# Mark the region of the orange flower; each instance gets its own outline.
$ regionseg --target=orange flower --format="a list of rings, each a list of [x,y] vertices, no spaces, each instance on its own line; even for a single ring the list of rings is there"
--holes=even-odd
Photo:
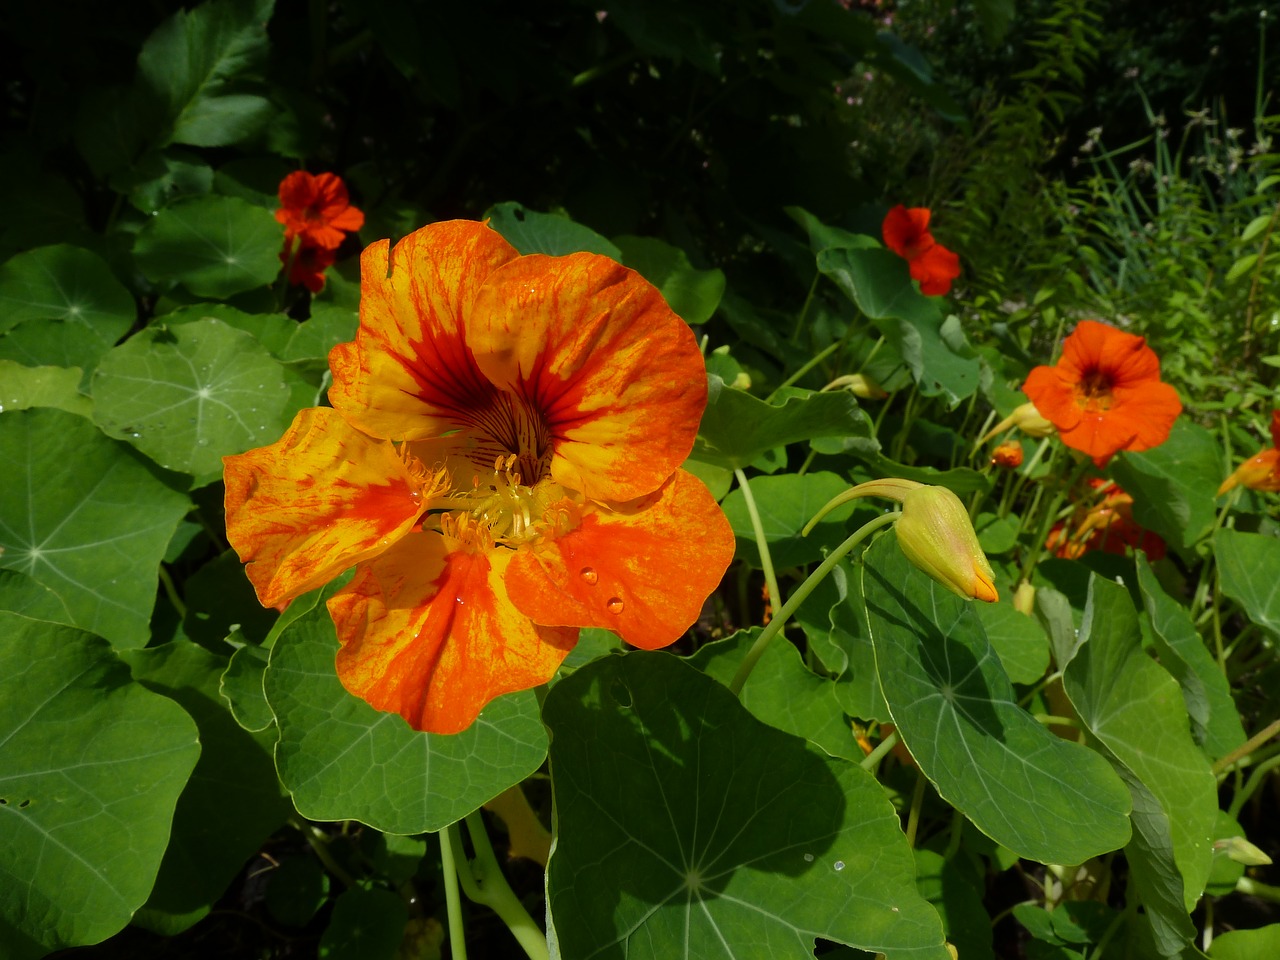
[[[1129,548],[1141,549],[1153,561],[1164,558],[1167,548],[1162,538],[1137,524],[1132,515],[1133,498],[1109,480],[1093,478],[1089,485],[1101,499],[1082,504],[1073,511],[1068,521],[1056,524],[1051,531],[1045,546],[1058,557],[1074,559],[1093,549],[1124,556]]]
[[[280,442],[225,459],[227,531],[264,605],[319,587],[354,564],[356,576],[328,602],[341,644],[336,670],[347,688],[379,709],[399,712],[416,729],[448,734],[468,727],[492,698],[548,681],[586,625],[612,629],[630,644],[648,649],[669,645],[689,628],[734,555],[734,534],[705,486],[679,468],[692,446],[706,399],[705,369],[694,335],[645,279],[601,255],[522,256],[485,224],[459,221],[426,226],[392,247],[383,239],[363,253],[360,325],[354,342],[337,345],[330,355],[333,407],[302,410]]]
[[[1175,389],[1159,380],[1159,360],[1142,337],[1126,333],[1097,321],[1083,320],[1063,343],[1063,354],[1056,366],[1039,366],[1032,370],[1022,389],[1042,415],[1055,425],[1064,443],[1091,456],[1100,468],[1119,450],[1143,451],[1165,442],[1182,407]]]
[[[1223,483],[1217,491],[1218,497],[1239,485],[1265,492],[1280,492],[1280,410],[1273,410],[1270,429],[1273,444],[1271,448],[1266,448],[1240,465]]]
[[[889,211],[882,224],[883,241],[889,249],[908,260],[910,276],[920,282],[920,291],[927,295],[943,295],[949,291],[953,280],[960,275],[959,257],[936,241],[928,229],[931,213],[928,208],[906,208],[899,204]]]
[[[992,465],[1007,469],[1015,469],[1021,466],[1024,455],[1021,443],[1017,441],[1007,441],[996,446],[992,452],[991,461]]]
[[[347,189],[341,178],[331,172],[313,175],[304,171],[294,171],[286,176],[279,186],[280,209],[275,211],[275,218],[286,227],[286,245],[298,238],[303,248],[314,247],[335,251],[345,239],[345,232],[359,230],[364,224],[364,214],[350,203]]]

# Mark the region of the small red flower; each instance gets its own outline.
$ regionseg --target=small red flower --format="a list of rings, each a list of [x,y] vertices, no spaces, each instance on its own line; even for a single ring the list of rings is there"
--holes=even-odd
[[[889,211],[881,225],[885,246],[908,261],[910,275],[919,282],[921,292],[927,295],[942,295],[949,292],[952,282],[960,273],[959,258],[955,253],[937,243],[928,229],[931,213],[928,208],[906,208],[899,204]]]
[[[1021,466],[1024,454],[1021,443],[1017,441],[1008,441],[998,445],[992,452],[991,461],[993,465],[1006,469],[1015,469]]]
[[[290,249],[287,242],[285,248],[278,256],[282,263],[289,264],[289,283],[296,286],[303,286],[313,293],[318,293],[323,289],[325,282],[325,271],[336,262],[336,251],[320,247],[301,246],[295,253],[290,264]]]
[[[275,211],[275,218],[286,227],[286,241],[300,240],[302,246],[336,250],[345,239],[345,232],[359,230],[364,224],[363,212],[351,205],[346,187],[341,178],[331,172],[313,175],[304,171],[294,171],[285,177],[279,187],[280,210]]]
[[[1120,450],[1141,451],[1160,445],[1167,439],[1182,406],[1175,389],[1160,380],[1159,359],[1142,338],[1094,320],[1085,320],[1064,340],[1062,356],[1055,366],[1041,365],[1032,370],[1022,388],[1044,417],[1054,424],[1065,444],[1092,457],[1099,468]]]
[[[1238,485],[1265,492],[1280,492],[1280,410],[1273,410],[1270,428],[1273,446],[1265,449],[1243,463],[1223,483],[1216,494],[1220,496]]]

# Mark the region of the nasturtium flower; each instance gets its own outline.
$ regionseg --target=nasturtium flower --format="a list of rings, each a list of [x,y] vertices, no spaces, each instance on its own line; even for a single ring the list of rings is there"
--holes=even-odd
[[[1064,340],[1062,356],[1055,366],[1041,365],[1031,371],[1022,389],[1044,417],[1053,423],[1065,445],[1089,455],[1100,468],[1120,450],[1143,451],[1165,442],[1182,407],[1175,388],[1161,381],[1158,356],[1146,345],[1145,339],[1097,321],[1085,320]]]
[[[281,262],[287,265],[289,270],[289,284],[297,286],[303,286],[313,293],[318,293],[323,289],[325,282],[325,271],[336,262],[337,251],[319,247],[302,246],[293,250],[288,243],[278,256]]]
[[[1270,429],[1273,444],[1242,463],[1223,483],[1217,492],[1220,497],[1238,485],[1265,492],[1280,492],[1280,410],[1273,410]]]
[[[1089,484],[1093,495],[1076,506],[1067,520],[1053,525],[1045,546],[1057,557],[1075,559],[1090,551],[1100,551],[1125,556],[1130,548],[1144,551],[1152,561],[1164,558],[1168,546],[1159,535],[1145,529],[1134,520],[1132,513],[1133,498],[1110,480],[1094,477]]]
[[[679,467],[690,452],[706,400],[705,366],[692,331],[641,276],[598,254],[522,256],[485,224],[458,221],[429,225],[392,246],[384,239],[363,252],[360,323],[354,342],[340,344],[330,353],[332,408],[304,409],[278,443],[224,459],[228,537],[244,561],[261,602],[270,606],[319,586],[354,564],[356,575],[327,602],[341,643],[336,671],[347,688],[379,709],[397,712],[418,730],[447,734],[465,729],[494,697],[547,682],[586,626],[609,628],[633,646],[649,649],[670,645],[691,626],[734,555],[733,532],[705,485]]]
[[[305,171],[294,171],[287,175],[278,187],[280,208],[275,211],[275,218],[286,227],[286,245],[297,239],[301,246],[335,250],[341,245],[347,232],[359,230],[364,224],[364,214],[351,204],[345,183],[334,173],[311,174]]]
[[[882,224],[882,234],[885,246],[907,260],[911,277],[919,282],[921,292],[927,295],[943,295],[949,292],[952,282],[961,274],[958,255],[936,242],[928,228],[932,212],[927,208],[908,208],[899,204],[888,212]]]

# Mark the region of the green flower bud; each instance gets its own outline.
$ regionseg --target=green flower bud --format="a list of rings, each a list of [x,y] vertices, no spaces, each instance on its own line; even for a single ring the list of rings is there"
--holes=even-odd
[[[895,525],[899,546],[912,563],[959,596],[993,602],[999,598],[994,584],[994,573],[981,548],[967,511],[960,499],[946,487],[923,485],[904,496],[902,516]]]

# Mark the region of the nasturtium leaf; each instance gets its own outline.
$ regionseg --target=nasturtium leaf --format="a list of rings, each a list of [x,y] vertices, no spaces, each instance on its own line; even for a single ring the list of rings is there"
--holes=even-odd
[[[212,168],[198,156],[180,151],[155,151],[132,163],[112,177],[112,185],[119,193],[127,194],[134,207],[148,215],[153,215],[166,206],[180,199],[208,194],[212,190],[213,174]]]
[[[913,861],[895,813],[878,783],[857,765],[823,756],[800,739],[761,723],[718,682],[668,654],[639,651],[598,660],[559,682],[547,695],[543,716],[551,731],[551,769],[558,823],[557,842],[548,867],[547,898],[561,956],[667,960],[717,956],[812,958],[816,937],[884,953],[889,959],[947,960],[939,918],[915,890]]]
[[[8,359],[0,359],[0,412],[21,410],[36,407],[53,407],[86,417],[90,415],[93,402],[77,390],[83,372],[77,367],[40,366],[28,367]]]
[[[358,326],[358,314],[356,310],[329,304],[312,303],[311,319],[297,325],[287,344],[277,355],[283,360],[290,361],[314,359],[327,360],[328,354],[336,344],[353,340]]]
[[[273,355],[279,358],[301,325],[281,313],[249,313],[222,303],[212,302],[192,304],[180,307],[153,320],[153,325],[160,324],[172,328],[180,324],[211,318],[219,320],[226,325],[251,335]]]
[[[274,723],[274,716],[266,699],[264,687],[264,679],[270,650],[247,643],[233,653],[222,675],[219,691],[237,722],[244,728],[252,732],[262,731]]]
[[[241,3],[217,0],[201,4],[191,11],[179,10],[147,38],[138,57],[138,80],[152,91],[172,127],[167,141],[206,147],[226,146],[240,142],[258,132],[276,112],[268,99],[240,87],[263,63],[268,50],[266,26],[274,0]]]
[[[876,238],[825,224],[804,208],[796,206],[790,206],[783,209],[791,218],[807,231],[810,247],[815,254],[832,247],[865,248],[878,248],[882,246]]]
[[[339,644],[326,607],[320,603],[286,628],[274,644],[265,681],[266,694],[281,732],[275,755],[278,772],[302,816],[315,820],[357,820],[389,833],[408,834],[436,831],[456,821],[538,769],[546,755],[546,732],[539,720],[536,697],[530,690],[494,700],[471,727],[457,735],[426,734],[412,730],[400,716],[378,711],[347,691],[336,676],[334,662]]]
[[[0,566],[26,573],[57,594],[78,627],[97,633],[121,647],[144,646],[150,638],[149,621],[156,594],[158,569],[168,543],[191,502],[160,479],[155,470],[126,445],[103,436],[87,419],[55,409],[37,409],[0,415],[0,463],[5,464],[9,479],[0,488]]]
[[[801,532],[810,519],[830,500],[851,487],[847,480],[834,473],[819,472],[801,475],[791,474],[752,477],[749,483],[773,564],[777,568],[797,566],[817,561],[848,537],[846,522],[856,506],[852,502],[834,509],[803,538]],[[737,538],[738,556],[757,569],[762,565],[753,527],[742,490],[736,486],[724,499],[722,506]]]
[[[998,602],[973,605],[987,637],[1010,679],[1018,684],[1032,684],[1043,677],[1050,661],[1048,635],[1036,620],[1016,610],[1008,598],[1004,597]]]
[[[1250,620],[1276,637],[1280,637],[1280,579],[1276,572],[1280,567],[1280,538],[1228,529],[1220,529],[1214,533],[1213,544],[1223,591],[1226,595],[1240,603]]]
[[[1063,687],[1084,724],[1114,758],[1120,773],[1134,794],[1133,809],[1134,838],[1126,850],[1134,882],[1145,905],[1162,954],[1173,955],[1194,931],[1187,916],[1205,887],[1212,862],[1212,836],[1217,810],[1217,784],[1204,754],[1192,741],[1182,692],[1176,681],[1143,650],[1137,612],[1126,588],[1095,576],[1091,581],[1079,647],[1064,668]]]
[[[78,335],[92,340],[102,353],[125,334],[136,318],[136,307],[133,297],[101,258],[87,250],[63,244],[38,248],[15,256],[0,266],[0,333],[27,320],[61,320],[76,325]]]
[[[943,395],[951,406],[973,394],[978,389],[980,368],[976,357],[957,351],[960,342],[953,324],[948,328],[936,299],[922,295],[912,285],[905,260],[885,249],[834,247],[820,251],[817,261],[819,271],[831,278],[900,352],[920,390],[926,396]]]
[[[743,391],[727,387],[719,377],[710,376],[708,400],[692,455],[692,459],[732,469],[748,466],[763,453],[779,446],[820,437],[855,437],[869,452],[878,448],[870,419],[850,394],[843,392],[792,394],[779,403],[766,402]]]
[[[796,646],[776,637],[766,648],[743,687],[741,701],[756,718],[778,729],[804,738],[830,755],[857,762],[865,756],[855,740],[836,695],[837,682],[817,676],[806,668]],[[703,646],[687,661],[727,686],[750,648],[759,635],[761,627],[739,631],[726,639]]]
[[[948,860],[932,850],[916,849],[915,856],[918,890],[940,913],[948,940],[965,960],[995,960],[992,948],[992,925],[983,902],[983,891],[981,883],[970,877],[952,860]]]
[[[852,453],[868,465],[873,475],[880,477],[892,477],[911,480],[921,483],[946,487],[962,497],[971,493],[990,490],[992,485],[989,477],[978,471],[967,467],[959,467],[941,470],[932,467],[903,464],[884,456],[877,448],[868,450],[865,440],[858,438],[844,438],[829,437],[812,440],[810,444],[811,448],[819,453],[828,454]]]
[[[1209,956],[1214,960],[1258,960],[1262,958],[1280,956],[1280,922],[1256,929],[1238,930],[1226,932],[1215,937],[1209,949]]]
[[[153,892],[133,922],[168,937],[181,932],[206,915],[261,843],[282,824],[292,809],[279,784],[270,753],[270,738],[255,738],[237,724],[218,695],[218,683],[227,661],[188,641],[178,640],[165,645],[123,653],[138,683],[179,703],[198,725],[201,755],[175,809],[172,834]]]
[[[490,207],[484,215],[490,226],[499,233],[522,255],[538,253],[559,256],[581,251],[601,254],[617,261],[622,262],[622,253],[614,243],[587,227],[574,221],[567,216],[543,213],[527,209],[517,202],[503,202]]]
[[[107,434],[126,440],[163,467],[196,476],[198,485],[218,479],[222,471],[221,457],[275,441],[288,425],[291,374],[252,337],[215,319],[203,319],[171,327],[149,327],[103,357],[92,383],[95,420]]]
[[[195,724],[177,704],[134,683],[125,664],[104,640],[72,628],[0,612],[0,939],[15,958],[37,957],[50,950],[99,942],[123,928],[150,893],[169,837],[174,807],[200,752]]]
[[[357,887],[346,890],[336,898],[328,926],[320,940],[318,956],[321,960],[395,960],[408,918],[408,907],[403,897],[386,889],[362,889]]]
[[[29,618],[67,625],[74,625],[74,618],[66,605],[57,594],[30,576],[13,569],[0,570],[0,610],[22,615]]]
[[[1109,464],[1109,472],[1118,485],[1134,498],[1133,517],[1140,525],[1158,534],[1173,546],[1190,547],[1213,527],[1216,515],[1215,492],[1221,480],[1221,452],[1214,434],[1183,416],[1175,422],[1168,439],[1157,447],[1137,453],[1122,452]]]
[[[634,236],[614,237],[614,242],[621,252],[621,259],[624,265],[637,271],[660,290],[670,307],[688,323],[693,325],[705,323],[714,313],[724,293],[726,280],[723,272],[717,269],[700,270],[693,267],[684,251],[659,239]]]
[[[955,596],[907,561],[891,532],[880,536],[863,557],[863,578],[867,615],[882,691],[902,740],[938,793],[991,838],[1026,858],[1046,863],[1076,863],[1123,846],[1130,836],[1128,792],[1104,757],[1081,745],[1057,738],[1017,704],[1012,685],[968,600]]]
[[[258,600],[235,550],[228,550],[203,566],[187,579],[184,585],[185,615],[183,619],[183,631],[188,638],[208,649],[225,653],[230,652],[225,642],[233,630],[238,630],[241,642],[261,643],[279,616],[275,608],[264,608]]]
[[[282,268],[278,257],[283,245],[283,228],[275,219],[271,211],[233,197],[209,196],[180,201],[162,210],[144,226],[135,243],[134,253],[139,267],[150,280],[161,284],[176,280],[197,296],[220,299],[270,284]]]
[[[1162,664],[1180,684],[1194,737],[1211,757],[1221,757],[1242,744],[1246,737],[1226,676],[1206,647],[1186,608],[1164,592],[1144,554],[1138,553],[1136,559],[1139,588]]]

